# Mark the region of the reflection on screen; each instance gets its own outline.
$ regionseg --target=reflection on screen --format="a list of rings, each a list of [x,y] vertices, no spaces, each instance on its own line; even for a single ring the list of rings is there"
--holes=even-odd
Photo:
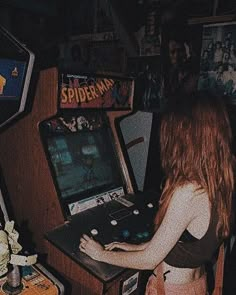
[[[48,138],[48,149],[50,157],[55,173],[58,186],[62,199],[66,199],[81,194],[80,198],[88,197],[86,193],[91,190],[98,192],[99,188],[113,186],[120,183],[120,173],[116,162],[116,158],[112,149],[111,145],[108,140],[105,128],[93,131],[70,133],[66,133]]]

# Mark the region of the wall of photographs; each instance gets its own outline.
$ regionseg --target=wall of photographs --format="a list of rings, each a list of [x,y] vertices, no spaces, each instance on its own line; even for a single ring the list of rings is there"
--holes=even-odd
[[[131,73],[133,71],[137,78],[136,93],[135,101],[139,109],[146,111],[161,111],[172,98],[180,91],[186,95],[192,91],[197,90],[207,90],[215,94],[223,96],[228,103],[236,105],[236,22],[230,21],[226,22],[223,20],[214,23],[215,17],[207,19],[208,24],[201,23],[182,26],[170,26],[162,28],[160,55],[145,57],[140,57],[130,60],[128,66]]]
[[[198,89],[208,89],[213,92],[227,98],[234,104],[236,103],[236,22],[232,22],[228,23],[224,23],[206,25],[203,27],[202,42],[202,46],[200,64],[200,74],[198,86]]]
[[[169,25],[158,29],[158,38],[154,39],[148,39],[150,43],[156,49],[143,51],[143,40],[146,40],[145,35],[145,30],[140,30],[136,35],[140,49],[139,55],[130,57],[126,52],[124,44],[121,43],[118,35],[113,32],[105,32],[96,34],[91,37],[91,35],[74,37],[68,42],[61,44],[59,62],[64,68],[85,73],[94,72],[106,73],[108,72],[131,76],[135,79],[135,85],[134,106],[135,110],[155,112],[160,112],[178,91],[183,91],[187,94],[195,89],[206,90],[222,95],[232,103],[236,104],[236,22],[220,20],[214,17],[209,17],[206,24],[200,20],[195,24],[175,25]]]

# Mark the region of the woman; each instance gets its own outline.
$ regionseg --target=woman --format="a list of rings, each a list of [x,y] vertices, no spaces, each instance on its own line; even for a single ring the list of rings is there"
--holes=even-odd
[[[165,294],[196,294],[200,295],[207,294],[207,288],[204,264],[209,261],[223,240],[229,235],[230,229],[232,192],[234,187],[234,178],[233,173],[234,157],[231,151],[231,131],[227,112],[221,100],[208,94],[196,93],[185,99],[178,100],[163,114],[160,132],[161,160],[166,177],[166,181],[160,201],[160,206],[156,219],[157,229],[152,239],[145,244],[137,245],[115,242],[108,245],[102,246],[86,235],[81,238],[80,250],[96,260],[123,267],[143,270],[147,269],[152,270],[159,266],[164,276]],[[151,292],[155,290],[156,269],[148,282],[146,294],[157,294]],[[110,251],[116,248],[126,251]]]

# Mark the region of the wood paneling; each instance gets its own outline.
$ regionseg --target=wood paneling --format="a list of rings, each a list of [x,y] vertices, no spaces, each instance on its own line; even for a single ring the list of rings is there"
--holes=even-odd
[[[43,236],[45,232],[64,222],[60,206],[57,200],[54,186],[43,149],[38,129],[39,122],[55,114],[57,110],[57,84],[54,82],[57,81],[57,70],[54,68],[40,73],[32,110],[30,113],[0,135],[0,162],[14,214],[18,226],[24,221],[28,222],[29,229],[33,234],[33,241],[36,243],[38,251],[43,251]]]

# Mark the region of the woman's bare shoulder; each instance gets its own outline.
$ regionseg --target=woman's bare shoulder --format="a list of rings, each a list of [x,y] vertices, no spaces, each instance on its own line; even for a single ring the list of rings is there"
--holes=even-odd
[[[199,196],[205,193],[203,189],[199,188],[201,187],[194,183],[187,183],[177,187],[174,192],[173,197],[177,197],[176,196],[188,199],[189,200],[197,196]]]
[[[187,183],[178,187],[177,187],[173,194],[172,198],[170,203],[173,203],[180,202],[186,206],[191,206],[189,207],[196,206],[206,205],[209,203],[209,199],[207,194],[206,191],[196,184],[194,183]]]

